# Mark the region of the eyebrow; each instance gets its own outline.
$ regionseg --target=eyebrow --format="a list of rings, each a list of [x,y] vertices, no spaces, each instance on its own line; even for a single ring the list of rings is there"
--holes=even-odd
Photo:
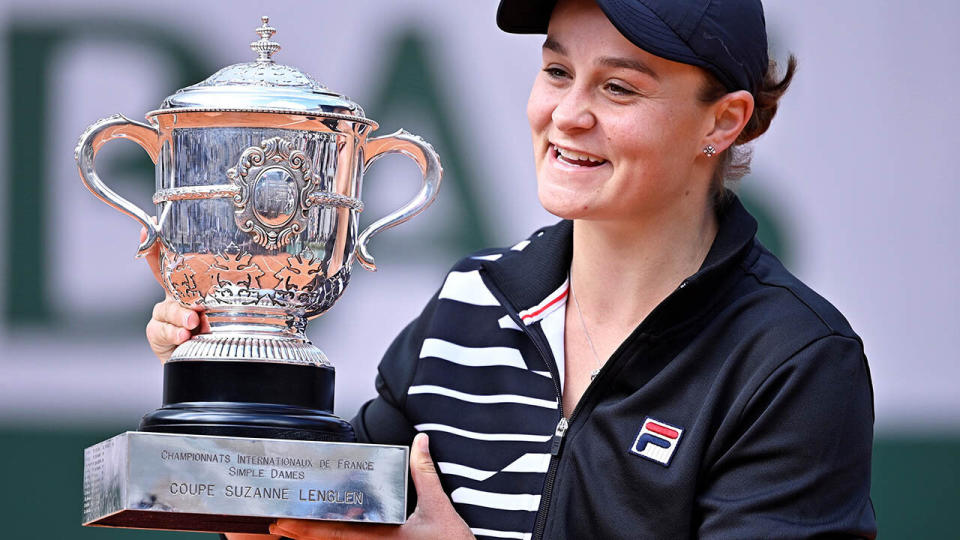
[[[659,75],[651,68],[646,64],[636,59],[619,57],[603,57],[599,60],[599,64],[609,67],[629,69],[637,71],[647,75],[658,81],[660,80]]]
[[[653,69],[643,62],[630,58],[605,56],[600,58],[599,64],[606,67],[621,68],[634,70],[647,75],[660,82],[660,77]],[[542,47],[564,56],[569,56],[565,47],[560,43],[547,35]]]
[[[561,44],[549,36],[547,36],[542,47],[542,48],[551,50],[559,54],[564,56],[568,55],[566,48]]]

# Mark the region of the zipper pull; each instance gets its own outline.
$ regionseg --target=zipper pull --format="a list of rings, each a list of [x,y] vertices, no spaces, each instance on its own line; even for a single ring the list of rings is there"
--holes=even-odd
[[[556,429],[552,444],[551,451],[551,456],[558,456],[560,453],[565,433],[568,427],[568,422],[565,417],[561,417]]]

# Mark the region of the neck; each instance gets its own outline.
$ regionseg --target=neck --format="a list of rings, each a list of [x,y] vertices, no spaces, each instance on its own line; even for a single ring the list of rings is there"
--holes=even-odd
[[[651,212],[637,219],[628,221],[599,221],[575,220],[574,225],[571,279],[577,296],[592,332],[595,327],[606,335],[593,338],[599,350],[604,341],[604,353],[609,354],[630,331],[684,280],[700,268],[717,232],[717,221],[708,197],[702,196],[659,212]]]

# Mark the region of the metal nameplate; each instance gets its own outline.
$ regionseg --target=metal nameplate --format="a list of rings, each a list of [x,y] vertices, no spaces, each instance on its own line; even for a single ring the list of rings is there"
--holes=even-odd
[[[83,525],[217,532],[267,533],[268,525],[280,517],[359,522],[401,524],[406,518],[408,447],[351,443],[242,438],[139,432],[127,432],[85,449]]]

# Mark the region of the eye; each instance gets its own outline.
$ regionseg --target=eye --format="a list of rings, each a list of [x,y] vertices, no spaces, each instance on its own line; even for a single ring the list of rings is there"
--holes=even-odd
[[[564,79],[569,78],[569,73],[565,69],[558,67],[554,65],[551,65],[546,67],[542,70],[549,78],[554,79]]]
[[[617,96],[630,96],[638,94],[638,92],[616,82],[611,81],[604,84],[604,89],[611,94]]]

